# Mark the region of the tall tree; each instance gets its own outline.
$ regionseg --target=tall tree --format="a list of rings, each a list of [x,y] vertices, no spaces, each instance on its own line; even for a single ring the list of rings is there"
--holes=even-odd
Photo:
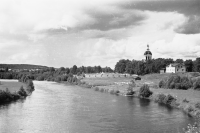
[[[196,60],[194,62],[193,70],[196,72],[200,72],[200,58],[196,58]]]
[[[178,59],[174,62],[177,63],[183,63],[184,62],[183,59]]]
[[[193,66],[193,61],[191,60],[186,60],[184,63],[186,67],[186,71],[188,72],[192,72]]]

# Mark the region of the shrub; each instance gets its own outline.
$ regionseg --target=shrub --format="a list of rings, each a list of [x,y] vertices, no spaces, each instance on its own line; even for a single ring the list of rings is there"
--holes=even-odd
[[[23,87],[24,86],[21,86],[19,91],[18,92],[19,95],[22,96],[27,96],[27,94]]]
[[[168,104],[171,105],[171,103],[175,100],[176,100],[172,95],[168,94],[164,99],[163,102],[164,104]]]
[[[165,87],[165,83],[162,79],[159,83],[159,88],[164,88]]]
[[[163,103],[164,100],[166,96],[163,94],[158,94],[155,100],[155,102],[162,103]]]
[[[99,87],[95,87],[94,89],[95,91],[99,91]]]
[[[184,81],[186,82],[182,82],[181,85],[181,89],[186,90],[192,87],[192,84],[188,81]]]
[[[175,89],[181,89],[181,83],[175,83]]]
[[[127,91],[126,95],[133,95],[135,92],[134,93],[133,89],[136,85],[134,80],[131,80],[131,82],[128,87],[127,90]]]
[[[162,94],[158,94],[156,100],[155,101],[159,103],[165,103],[163,104],[173,105],[171,104],[177,100],[171,95],[170,94],[166,95]]]
[[[27,82],[27,87],[28,91],[33,91],[34,90],[34,86],[33,81],[29,79]]]
[[[175,87],[175,83],[172,81],[170,84],[169,88],[172,89],[176,88]]]
[[[173,88],[177,89],[181,89],[186,90],[192,87],[192,84],[191,79],[185,76],[183,77],[178,76],[180,75],[173,75],[168,78],[169,79],[164,80],[164,79],[159,82],[159,86],[161,89],[161,87],[163,88],[166,87],[164,88],[175,89]]]
[[[147,98],[152,95],[152,92],[150,90],[148,85],[145,84],[140,88],[139,92],[139,96],[146,98]]]
[[[198,80],[193,83],[193,88],[196,90],[200,90],[200,79],[196,79]]]

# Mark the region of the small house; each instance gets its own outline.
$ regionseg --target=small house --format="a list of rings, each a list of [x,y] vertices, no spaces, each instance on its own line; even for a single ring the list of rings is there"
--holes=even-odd
[[[169,65],[166,67],[166,73],[181,73],[179,72],[183,73],[186,72],[186,68],[184,64],[180,63],[173,63]]]

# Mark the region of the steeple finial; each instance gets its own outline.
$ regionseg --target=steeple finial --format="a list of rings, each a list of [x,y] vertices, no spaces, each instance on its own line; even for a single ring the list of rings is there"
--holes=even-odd
[[[147,43],[147,49],[149,52],[149,45]]]

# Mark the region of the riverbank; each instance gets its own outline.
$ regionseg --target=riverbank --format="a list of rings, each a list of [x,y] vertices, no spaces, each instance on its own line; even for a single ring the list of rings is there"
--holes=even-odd
[[[19,99],[23,99],[27,97],[29,94],[30,96],[33,90],[34,92],[34,89],[33,82],[29,80],[30,81],[24,82],[26,83],[19,82],[16,80],[0,80],[0,105],[2,104],[9,103],[13,101],[17,101]]]
[[[194,117],[200,118],[200,91],[193,90],[191,89],[187,90],[183,90],[169,89],[158,88],[158,84],[160,80],[169,76],[171,75],[169,74],[162,74],[164,75],[158,74],[151,74],[149,75],[141,76],[142,80],[136,81],[135,80],[136,85],[137,86],[132,89],[136,93],[133,95],[138,97],[140,87],[144,84],[150,85],[150,89],[153,93],[151,97],[148,98],[152,100],[153,101],[158,101],[158,99],[161,95],[165,97],[170,96],[174,97],[175,102],[168,104],[167,102],[168,105],[182,110],[188,114]],[[92,77],[88,78],[85,78],[81,80],[81,82],[80,86],[94,89],[95,91],[106,92],[114,94],[126,95],[127,91],[127,89],[129,86],[131,80],[134,80],[130,77],[106,78],[107,77],[102,78],[96,77]]]

